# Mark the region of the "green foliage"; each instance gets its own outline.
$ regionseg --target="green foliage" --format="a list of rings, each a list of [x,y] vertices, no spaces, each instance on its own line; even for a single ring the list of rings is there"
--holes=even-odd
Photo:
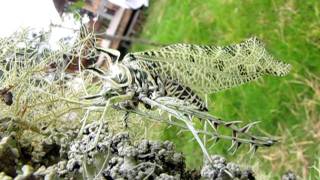
[[[265,42],[268,50],[278,58],[292,64],[292,72],[286,78],[269,78],[253,83],[211,95],[209,106],[211,113],[226,120],[261,121],[259,129],[281,138],[281,142],[273,148],[259,153],[248,163],[259,161],[259,165],[267,169],[274,168],[273,177],[277,177],[283,172],[290,169],[297,172],[303,178],[307,178],[310,167],[319,151],[320,138],[312,133],[319,123],[319,90],[312,87],[319,87],[320,81],[315,79],[311,76],[319,76],[320,68],[319,38],[320,28],[320,2],[316,0],[305,1],[283,0],[276,1],[270,0],[257,1],[249,0],[242,1],[234,0],[214,0],[204,1],[198,0],[190,1],[165,0],[161,1],[151,1],[151,6],[148,10],[148,18],[141,36],[160,43],[167,44],[181,43],[226,45],[241,41],[252,36],[257,36]],[[193,144],[184,142],[191,137],[177,137],[178,130],[166,129],[162,138],[175,141],[179,149],[190,155],[187,159],[188,165],[192,167],[198,167],[200,160],[194,156],[199,155],[200,149]],[[226,154],[226,144],[218,143],[212,151]],[[134,45],[134,51],[152,48],[143,45]],[[246,159],[247,155],[231,156],[238,159]],[[301,153],[298,158],[295,153]]]
[[[76,20],[80,20],[81,19],[81,15],[79,13],[81,9],[85,6],[85,1],[83,0],[77,0],[77,1],[73,3],[68,6],[66,12],[72,13],[74,17]]]

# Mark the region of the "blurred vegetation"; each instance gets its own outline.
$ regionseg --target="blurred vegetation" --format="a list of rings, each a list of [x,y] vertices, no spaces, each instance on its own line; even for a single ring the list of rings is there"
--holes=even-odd
[[[319,172],[317,164],[320,153],[320,81],[319,77],[320,67],[320,1],[316,0],[303,1],[291,0],[245,0],[241,1],[235,0],[188,0],[184,1],[172,0],[152,0],[147,11],[148,16],[141,37],[163,44],[184,43],[225,45],[239,42],[251,36],[257,36],[265,42],[269,51],[275,56],[293,66],[292,72],[288,76],[281,78],[266,77],[259,81],[211,95],[209,99],[209,105],[210,113],[227,120],[241,120],[245,122],[260,121],[259,127],[256,131],[270,134],[280,139],[279,143],[270,149],[262,149],[252,158],[244,152],[248,151],[243,147],[243,152],[239,152],[235,155],[230,155],[227,151],[229,144],[221,142],[209,150],[213,153],[219,153],[248,165],[258,165],[261,172],[274,178],[278,178],[280,174],[288,170],[294,171],[303,179],[314,179]],[[196,142],[192,141],[192,136],[186,135],[177,136],[178,129],[164,127],[159,130],[165,132],[158,138],[174,141],[178,149],[187,154],[188,167],[199,167],[202,161],[201,151]],[[136,44],[131,51],[150,49],[155,47]]]
[[[76,13],[80,11],[85,5],[85,1],[83,0],[79,0],[71,4],[67,7],[66,11],[72,13]]]

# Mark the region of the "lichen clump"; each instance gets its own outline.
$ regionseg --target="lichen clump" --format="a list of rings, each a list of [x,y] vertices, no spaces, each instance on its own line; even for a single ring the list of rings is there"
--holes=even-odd
[[[77,136],[78,130],[70,131],[68,137],[62,137],[57,133],[42,140],[39,145],[41,150],[31,148],[33,144],[27,144],[16,138],[13,132],[9,137],[1,133],[0,152],[0,160],[2,163],[0,167],[0,176],[4,177],[45,178],[72,179],[72,178],[81,179],[122,179],[170,179],[174,180],[183,179],[197,179],[201,178],[206,179],[255,179],[254,174],[250,169],[242,170],[239,165],[232,163],[228,163],[222,156],[212,156],[213,163],[206,162],[200,171],[187,169],[185,163],[185,159],[182,153],[176,152],[173,143],[168,141],[161,142],[157,141],[143,140],[137,143],[133,143],[128,133],[120,133],[114,134],[108,130],[108,126],[105,123],[102,127],[98,142],[94,142],[96,135],[96,129],[99,128],[99,123],[94,122],[86,125],[81,136]]]

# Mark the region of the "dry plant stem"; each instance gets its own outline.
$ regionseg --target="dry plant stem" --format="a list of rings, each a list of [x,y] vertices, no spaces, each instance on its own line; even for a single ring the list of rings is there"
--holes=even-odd
[[[317,175],[317,177],[320,177],[320,158],[318,158],[317,162],[311,167],[316,171]]]
[[[70,108],[65,110],[58,114],[54,114],[54,117],[57,118],[61,117],[66,114],[70,113],[72,111],[77,110],[81,110],[81,107],[72,107],[74,108]],[[49,113],[43,116],[38,117],[40,118],[34,119],[36,121],[40,121],[49,117],[52,117],[52,113]]]
[[[105,159],[105,160],[102,165],[99,172],[97,174],[94,179],[98,179],[102,173],[105,167],[108,162],[110,154],[110,148],[109,146],[107,155]]]
[[[89,149],[91,150],[95,148],[98,142],[100,133],[103,125],[103,120],[109,106],[110,101],[108,100],[105,105],[103,112],[99,120],[99,128],[97,132],[97,134],[94,141],[93,146],[90,148]]]
[[[34,90],[36,92],[42,93],[53,96],[54,97],[60,100],[65,101],[72,104],[76,104],[85,106],[89,106],[92,104],[88,103],[85,103],[78,101],[63,97],[62,97],[58,95],[53,94],[45,91],[46,90],[40,89],[39,88]]]
[[[80,130],[78,134],[78,137],[82,137],[85,126],[89,115],[91,110],[89,109],[87,109],[84,116],[80,121],[81,123],[82,121],[82,125]]]
[[[84,156],[84,161],[82,161],[82,166],[84,170],[83,171],[82,175],[83,179],[89,179],[90,177],[89,178],[88,173],[89,175],[87,165],[86,163],[87,159],[86,161],[86,156]]]

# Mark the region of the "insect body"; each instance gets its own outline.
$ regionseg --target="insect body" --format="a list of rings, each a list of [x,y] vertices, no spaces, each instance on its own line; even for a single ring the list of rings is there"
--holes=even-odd
[[[131,94],[132,96],[130,100],[134,102],[130,103],[136,105],[140,102],[139,100],[139,96],[145,96],[151,99],[155,99],[163,97],[169,97],[176,98],[183,101],[187,104],[194,107],[196,109],[203,111],[207,111],[207,108],[204,102],[192,89],[180,83],[176,80],[170,77],[162,76],[155,71],[150,68],[157,67],[157,63],[152,62],[145,64],[148,69],[143,69],[134,61],[131,60],[135,58],[133,54],[129,54],[124,61],[120,63],[116,62],[110,65],[110,68],[106,72],[96,69],[93,70],[99,74],[97,75],[104,79],[105,79],[104,89],[106,90],[104,94],[102,92],[102,96],[106,97],[110,94]],[[144,105],[148,108],[150,108],[150,105],[146,104]]]

